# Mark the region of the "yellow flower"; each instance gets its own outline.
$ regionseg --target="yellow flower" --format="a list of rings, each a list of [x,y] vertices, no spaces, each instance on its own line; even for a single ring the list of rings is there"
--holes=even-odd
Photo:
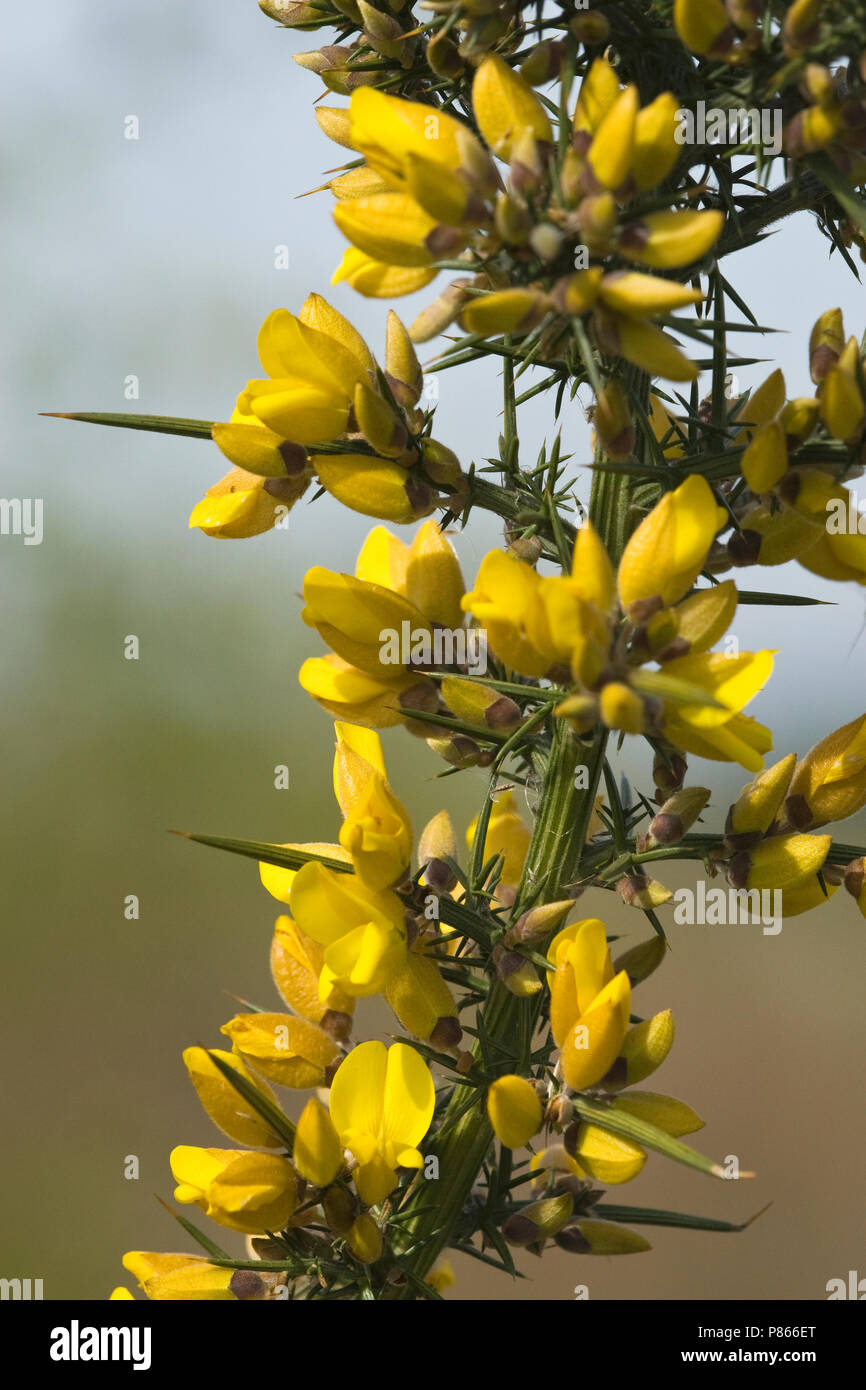
[[[316,1098],[310,1097],[298,1121],[293,1148],[293,1162],[300,1175],[318,1187],[325,1187],[333,1182],[343,1165],[343,1150],[327,1112]]]
[[[578,1126],[574,1147],[575,1160],[586,1175],[606,1184],[619,1184],[630,1181],[638,1175],[646,1161],[647,1153],[641,1146],[592,1123],[582,1123]],[[702,1128],[704,1123],[688,1105],[670,1097],[649,1092],[637,1092],[619,1096],[611,1103],[610,1111],[627,1114],[646,1122],[674,1137],[690,1134]]]
[[[551,989],[550,1018],[553,1035],[561,1054],[560,1065],[565,1080],[574,1090],[582,1090],[599,1082],[611,1068],[618,1055],[627,1030],[630,1011],[630,983],[625,970],[614,975],[603,922],[596,919],[585,919],[557,935],[551,948],[551,960],[554,967]]]
[[[406,949],[403,906],[392,892],[373,892],[354,876],[331,870],[311,861],[299,871],[291,889],[291,909],[302,931],[325,947],[319,987],[324,998],[334,985],[349,995],[364,997],[380,992],[393,968],[401,961]]]
[[[433,1081],[425,1062],[413,1048],[399,1042],[388,1048],[376,1040],[360,1044],[349,1053],[337,1071],[329,1095],[330,1117],[342,1145],[351,1151],[359,1163],[353,1178],[362,1200],[372,1206],[382,1201],[398,1183],[397,1168],[422,1168],[423,1158],[417,1147],[429,1128],[435,1105]]]
[[[493,802],[482,856],[485,861],[496,855],[501,855],[503,860],[495,897],[504,902],[513,901],[514,893],[522,875],[524,862],[531,838],[531,831],[517,809],[513,792],[509,790],[499,794]],[[467,844],[471,850],[474,843],[477,823],[477,816],[467,829]]]
[[[473,82],[472,99],[474,112],[484,139],[497,155],[506,161],[510,158],[512,142],[517,134],[529,128],[538,140],[548,143],[553,141],[552,128],[543,106],[526,81],[518,74],[498,54],[489,54],[477,68]]]
[[[716,533],[725,523],[726,515],[716,502],[710,487],[700,475],[693,475],[673,491],[667,493],[640,524],[627,543],[618,571],[619,596],[626,611],[635,603],[660,598],[666,606],[674,603],[688,592],[702,569]]]
[[[542,1105],[534,1088],[527,1079],[515,1075],[508,1075],[496,1079],[489,1088],[487,1096],[487,1113],[496,1136],[506,1146],[512,1149],[522,1149],[540,1128],[542,1121]]]
[[[847,818],[866,805],[866,714],[835,731],[813,747],[798,764],[794,771],[785,805],[788,821],[798,829],[813,829],[829,822]]]
[[[234,1301],[236,1296],[229,1287],[236,1270],[212,1265],[196,1255],[134,1251],[123,1255],[122,1264],[137,1280],[148,1298],[153,1301]]]
[[[207,1051],[201,1047],[190,1047],[183,1052],[183,1060],[204,1109],[215,1125],[236,1142],[254,1147],[284,1148],[284,1141],[268,1125],[223,1075]],[[216,1049],[215,1055],[261,1092],[264,1098],[275,1101],[273,1093],[267,1085],[251,1073],[239,1057]]]
[[[324,999],[319,993],[319,980],[324,963],[324,948],[301,931],[289,916],[281,916],[276,920],[270,955],[271,972],[275,985],[286,1004],[303,1018],[315,1023],[329,1025],[332,1021],[338,1026],[334,1036],[345,1036],[350,1026],[355,1004],[354,998],[332,987]],[[264,873],[273,866],[260,865],[263,882],[272,891]],[[288,875],[289,871],[274,869],[274,873]],[[283,900],[288,901],[289,887]]]
[[[391,299],[413,293],[426,287],[435,277],[438,272],[435,268],[392,265],[376,260],[354,246],[350,246],[345,250],[342,262],[332,276],[331,281],[334,285],[345,282],[365,297]]]
[[[356,873],[365,885],[375,891],[390,887],[404,878],[411,859],[412,837],[411,826],[406,811],[393,794],[387,782],[378,734],[338,721],[335,726],[338,740],[334,769],[335,789],[345,818],[340,834],[340,844],[351,856]]]
[[[197,1205],[214,1221],[233,1230],[254,1234],[280,1230],[288,1224],[297,1204],[297,1181],[294,1168],[286,1159],[273,1155],[251,1152],[178,1145],[172,1152],[170,1158],[172,1172],[177,1184],[174,1195],[179,1203]]]
[[[298,1089],[323,1085],[326,1070],[337,1058],[337,1046],[330,1035],[313,1023],[287,1014],[259,1012],[238,1015],[220,1028],[231,1040],[234,1048],[241,1058],[270,1081]]]

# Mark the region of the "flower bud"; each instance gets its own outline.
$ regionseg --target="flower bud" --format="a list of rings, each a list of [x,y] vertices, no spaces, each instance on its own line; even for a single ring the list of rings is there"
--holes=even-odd
[[[510,733],[518,727],[522,721],[521,709],[514,701],[481,683],[448,676],[441,683],[442,698],[457,719],[480,730]]]
[[[605,685],[601,691],[599,704],[602,721],[610,728],[634,734],[643,733],[645,728],[645,709],[643,699],[624,682],[612,681]]]
[[[653,910],[671,900],[673,893],[662,884],[639,873],[624,874],[617,882],[616,890],[622,900],[628,905],[645,910]]]
[[[456,319],[471,297],[466,292],[466,288],[471,282],[469,277],[453,281],[430,305],[425,307],[415,319],[410,329],[410,337],[414,343],[426,342],[437,336]]]
[[[742,840],[766,834],[776,817],[788,790],[796,762],[796,754],[791,753],[760,773],[754,780],[743,788],[737,801],[731,806],[726,823],[727,843],[734,848],[748,848]]]
[[[670,1010],[666,1010],[630,1028],[626,1035],[619,1054],[626,1064],[626,1078],[624,1084],[631,1086],[643,1080],[658,1068],[668,1055],[674,1040],[674,1020]]]
[[[788,6],[782,28],[782,46],[786,57],[794,57],[810,47],[817,38],[820,26],[820,21],[824,0],[796,0]]]
[[[592,417],[593,423],[600,442],[609,458],[614,461],[625,462],[631,457],[635,445],[636,431],[626,392],[617,380],[607,382],[597,397]]]
[[[702,57],[713,58],[728,58],[736,49],[736,35],[721,0],[675,0],[674,11],[674,24],[681,41],[694,53]]]
[[[520,65],[519,70],[521,76],[533,87],[542,86],[554,80],[559,75],[562,53],[561,42],[545,40],[536,45]]]
[[[652,1248],[644,1237],[618,1223],[599,1220],[582,1219],[558,1232],[554,1242],[561,1248],[575,1254],[616,1255],[642,1252]]]
[[[816,322],[811,333],[809,347],[810,372],[812,381],[818,385],[822,382],[830,369],[838,360],[845,343],[842,312],[840,307],[824,312]]]
[[[852,861],[845,870],[844,879],[845,890],[856,900],[862,915],[866,918],[866,858],[861,857]]]
[[[437,485],[446,488],[453,486],[461,475],[461,467],[457,455],[449,448],[437,440],[427,437],[421,441],[422,462],[424,470]]]
[[[507,945],[516,944],[533,945],[546,939],[554,932],[559,930],[574,906],[575,898],[535,906],[522,914],[506,934]]]
[[[487,1114],[494,1132],[502,1144],[511,1149],[522,1149],[542,1125],[542,1103],[528,1079],[515,1075],[508,1075],[496,1079],[489,1088],[487,1096]]]
[[[358,1214],[359,1205],[356,1197],[348,1189],[338,1186],[332,1186],[323,1194],[322,1205],[328,1227],[334,1234],[344,1236],[350,1230]]]
[[[673,845],[679,843],[685,833],[698,818],[709,800],[710,792],[707,788],[696,787],[681,790],[665,801],[651,823],[649,829],[649,845]]]
[[[610,34],[610,24],[606,17],[599,12],[595,11],[573,16],[569,21],[568,26],[571,33],[581,42],[588,46],[607,42]]]
[[[372,1217],[366,1213],[361,1213],[355,1220],[346,1235],[347,1242],[354,1256],[365,1265],[375,1263],[381,1256],[383,1248],[383,1239],[382,1234]]]
[[[663,752],[657,751],[654,758],[653,767],[653,778],[656,788],[662,791],[673,791],[681,787],[687,772],[687,763],[685,757],[677,751],[671,748],[666,748]]]
[[[866,716],[861,716],[820,741],[806,754],[794,771],[786,804],[786,813],[791,824],[800,829],[812,829],[832,821],[845,819],[866,805]]]
[[[521,998],[531,997],[542,989],[542,984],[534,964],[516,951],[505,949],[501,944],[493,948],[492,958],[498,977],[510,992]]]
[[[362,434],[377,453],[386,457],[398,458],[405,453],[408,437],[403,421],[396,415],[386,400],[363,381],[357,381],[353,400],[355,419]]]
[[[428,65],[436,75],[446,79],[455,79],[462,75],[465,65],[457,47],[444,31],[437,30],[427,44],[425,52]]]
[[[633,987],[641,982],[654,972],[663,961],[667,953],[668,947],[664,938],[654,934],[650,939],[627,950],[614,961],[613,968],[615,973],[625,970]]]
[[[533,1203],[507,1219],[502,1228],[503,1234],[509,1244],[517,1246],[529,1246],[556,1235],[571,1218],[574,1207],[574,1198],[569,1192]]]
[[[408,331],[394,311],[389,309],[386,329],[385,368],[387,382],[395,398],[401,406],[407,409],[414,407],[419,399],[423,388],[423,373]]]

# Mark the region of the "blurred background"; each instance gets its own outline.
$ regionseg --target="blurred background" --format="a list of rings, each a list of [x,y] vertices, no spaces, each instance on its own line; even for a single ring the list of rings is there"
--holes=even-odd
[[[343,158],[312,119],[319,81],[291,61],[317,39],[277,28],[255,6],[155,0],[135,10],[80,0],[12,11],[1,87],[5,240],[1,495],[44,500],[44,543],[1,536],[2,810],[5,1074],[0,1275],[43,1278],[46,1298],[104,1299],[122,1278],[122,1251],[190,1247],[154,1196],[172,1197],[167,1155],[175,1143],[221,1144],[193,1095],[179,1052],[193,1041],[216,1046],[235,995],[278,1008],[266,963],[275,912],[252,864],[171,838],[170,827],[275,841],[335,838],[339,819],[330,793],[331,722],[296,685],[299,662],[322,648],[299,618],[301,577],[312,562],[349,570],[370,524],[327,499],[294,510],[289,529],[244,542],[218,543],[186,529],[190,508],[226,468],[212,444],[38,418],[41,410],[129,411],[224,419],[255,364],[255,333],[268,310],[297,307],[311,288],[328,294],[381,352],[387,305],[327,285],[343,252],[326,193],[296,201]],[[743,1220],[770,1201],[772,1208],[741,1235],[648,1231],[655,1249],[639,1259],[580,1259],[557,1252],[525,1263],[525,1283],[457,1261],[459,1298],[571,1300],[575,1284],[588,1284],[591,1298],[824,1298],[826,1282],[862,1265],[863,1118],[853,1061],[862,1054],[863,919],[842,894],[771,938],[755,927],[670,927],[670,961],[639,991],[640,1012],[674,1008],[679,1040],[655,1085],[689,1102],[708,1121],[696,1144],[719,1160],[732,1154],[759,1176],[741,1184],[715,1182],[655,1158],[615,1200]],[[749,586],[812,594],[834,607],[740,610],[734,628],[742,647],[779,647],[776,676],[750,711],[774,729],[778,754],[806,747],[864,710],[864,590],[831,585],[793,567],[750,573]],[[808,393],[807,332],[821,310],[842,303],[849,333],[863,331],[863,292],[804,215],[727,269],[759,318],[784,332],[739,343],[785,368],[790,396]],[[437,433],[467,464],[495,452],[500,407],[496,371],[482,366],[437,375]],[[445,804],[462,830],[476,811],[484,774],[447,777],[424,746],[397,730],[384,736],[392,782],[420,826]],[[718,826],[746,774],[694,759],[692,778],[715,788],[708,823]],[[587,425],[578,401],[564,415],[564,444],[575,453],[576,495],[588,501]],[[632,943],[647,936],[641,915],[598,893],[583,900]],[[457,543],[467,580],[499,533],[480,513]],[[533,460],[549,428],[537,401],[520,418],[525,457]],[[633,753],[620,764],[633,781],[648,787],[648,759]],[[274,766],[290,766],[290,790],[274,790]],[[761,381],[770,367],[742,369],[741,388]],[[398,308],[409,322],[432,290]],[[140,1180],[124,1179],[126,1156],[139,1157]],[[863,822],[845,824],[840,838],[862,841]],[[123,916],[128,894],[140,898],[139,920]],[[139,637],[139,660],[123,658],[127,636]],[[138,378],[139,400],[125,398],[129,377]],[[274,268],[284,245],[290,268]]]

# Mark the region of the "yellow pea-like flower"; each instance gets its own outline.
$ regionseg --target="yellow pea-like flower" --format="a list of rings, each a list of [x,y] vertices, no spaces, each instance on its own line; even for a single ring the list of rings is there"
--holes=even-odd
[[[315,1097],[310,1097],[298,1120],[293,1148],[293,1163],[299,1174],[317,1187],[325,1187],[332,1183],[343,1166],[343,1150],[337,1133],[328,1113]]]
[[[621,90],[616,71],[606,58],[602,57],[594,59],[580,86],[573,122],[576,131],[586,131],[592,134],[598,129],[605,116],[618,99]]]
[[[727,580],[707,588],[701,589],[682,600],[675,608],[678,644],[687,643],[689,653],[708,652],[729,628],[737,609],[738,595],[734,581]]]
[[[727,828],[729,832],[738,835],[765,834],[773,823],[785,799],[791,780],[796,762],[796,754],[791,753],[760,773],[755,779],[743,788],[737,800],[730,808]]]
[[[812,829],[832,821],[845,819],[866,805],[866,716],[861,716],[824,738],[810,750],[795,768],[786,803],[786,813],[792,824],[801,829]]]
[[[399,899],[391,892],[375,892],[366,887],[354,876],[327,869],[311,861],[300,870],[292,886],[291,903],[292,911],[302,930],[324,947],[323,964],[319,987],[324,999],[334,985],[351,996],[364,997],[380,992],[392,968],[399,963],[406,949],[403,907]]]
[[[195,1204],[212,1220],[230,1229],[251,1234],[264,1234],[267,1230],[278,1231],[287,1225],[297,1205],[297,1177],[292,1164],[286,1159],[270,1154],[189,1146],[177,1146],[170,1155],[171,1170],[177,1184],[174,1195],[180,1204]]]
[[[267,477],[236,466],[210,489],[192,511],[189,520],[189,529],[198,528],[210,537],[238,539],[262,534],[284,520],[295,503],[308,488],[313,471],[305,466],[295,477]],[[255,461],[261,461],[258,453]]]
[[[687,593],[702,569],[716,533],[724,522],[725,515],[716,503],[711,488],[700,475],[693,475],[673,491],[667,493],[640,524],[627,543],[619,568],[617,579],[620,599],[626,610],[633,604],[659,597],[666,607],[675,603]]]
[[[253,1147],[284,1148],[284,1141],[269,1126],[223,1075],[206,1049],[196,1046],[185,1049],[183,1060],[202,1106],[215,1125],[233,1141]],[[215,1055],[261,1092],[264,1098],[275,1102],[275,1096],[266,1083],[251,1073],[238,1056],[216,1049]]]
[[[694,53],[703,57],[727,57],[734,47],[735,33],[722,0],[674,0],[674,24],[681,41]]]
[[[353,245],[346,249],[340,265],[333,274],[330,282],[334,285],[345,282],[365,297],[390,299],[413,293],[426,287],[437,275],[436,267],[393,265],[375,259]]]
[[[688,752],[718,760],[739,762],[750,771],[758,772],[762,765],[762,754],[769,750],[768,731],[762,731],[762,726],[743,726],[740,722],[742,709],[762,689],[772,672],[774,654],[771,650],[730,656],[726,653],[702,653],[676,658],[665,663],[664,676],[707,692],[708,704],[675,701],[667,697],[664,708],[666,737],[677,746]],[[750,737],[749,727],[757,737]]]
[[[406,722],[408,716],[400,703],[405,699],[426,691],[430,701],[427,708],[436,709],[435,687],[427,680],[398,667],[390,677],[383,674],[377,677],[357,668],[333,654],[320,658],[308,658],[299,670],[299,684],[333,716],[370,728],[378,729],[392,727]]]
[[[409,479],[405,469],[396,463],[362,454],[341,453],[334,455],[312,454],[310,463],[323,487],[340,503],[361,514],[400,524],[410,523],[434,510],[438,497],[431,489],[414,485]]]
[[[477,68],[473,82],[472,103],[477,122],[485,141],[495,154],[506,161],[510,159],[512,142],[518,132],[528,127],[539,141],[553,142],[552,128],[543,106],[525,80],[512,70],[506,61],[497,54],[489,54]]]
[[[237,1054],[256,1071],[272,1082],[297,1089],[320,1086],[324,1083],[326,1070],[336,1059],[338,1050],[333,1038],[313,1022],[287,1014],[262,1012],[238,1015],[221,1027],[221,1031],[229,1037]]]
[[[236,1301],[236,1296],[229,1287],[236,1270],[215,1266],[198,1256],[185,1254],[133,1251],[123,1255],[122,1264],[136,1279],[150,1301]]]
[[[467,332],[487,335],[499,333],[525,334],[540,323],[550,308],[550,301],[542,291],[529,288],[511,288],[472,298],[461,313],[461,322]]]
[[[338,202],[333,211],[334,219],[339,229],[350,242],[373,260],[392,265],[411,267],[427,267],[443,257],[451,257],[465,247],[469,233],[440,223],[428,214],[412,196],[406,193],[389,192]]]
[[[824,864],[832,842],[832,835],[793,834],[768,838],[748,851],[749,866],[745,886],[749,889],[792,889],[811,879]]]
[[[335,791],[345,818],[340,834],[340,845],[350,854],[356,873],[364,884],[374,890],[390,887],[403,878],[410,864],[412,843],[411,823],[403,806],[393,794],[386,779],[378,735],[372,731],[337,722],[336,729],[338,740],[334,764]]]
[[[603,188],[614,191],[624,184],[631,167],[635,144],[636,120],[640,102],[638,90],[635,84],[629,84],[620,94],[604,115],[594,135],[588,154],[588,161],[594,177]]]
[[[577,924],[572,939],[562,933],[557,939],[556,963],[551,990],[550,1017],[554,1038],[561,1051],[560,1067],[567,1083],[577,1091],[599,1082],[612,1067],[619,1053],[628,1027],[631,988],[627,974],[623,971],[614,976],[603,924],[595,918]]]
[[[784,375],[780,369],[775,369],[760,386],[755,389],[743,405],[738,416],[738,422],[741,426],[736,437],[737,442],[744,442],[751,438],[755,431],[768,424],[782,411],[786,400],[786,385]]]
[[[398,1042],[388,1048],[376,1040],[355,1046],[338,1068],[329,1095],[330,1117],[343,1145],[351,1151],[359,1163],[353,1177],[360,1197],[370,1206],[381,1202],[398,1183],[397,1168],[422,1168],[423,1158],[417,1147],[431,1124],[435,1102],[433,1080],[427,1065],[414,1049]]]
[[[325,998],[320,996],[319,981],[324,962],[324,949],[319,943],[306,936],[289,916],[283,915],[276,920],[270,955],[271,974],[279,993],[287,1005],[303,1018],[320,1025],[328,1014],[340,1015],[335,1021],[338,1025],[342,1022],[344,1033],[350,1027],[355,1001],[353,997],[332,988]],[[265,870],[271,867],[262,865],[260,869],[264,886],[273,891],[265,876]],[[288,903],[291,884],[283,890],[286,895],[280,899]],[[274,873],[289,873],[275,868]]]
[[[611,308],[626,315],[638,318],[667,313],[687,305],[698,303],[705,297],[702,292],[674,281],[633,271],[616,271],[605,276],[600,285],[600,298]]]
[[[744,453],[741,462],[741,471],[751,490],[757,494],[770,492],[784,476],[788,468],[788,451],[785,428],[779,419],[774,419],[756,431]]]
[[[463,619],[462,600],[465,588],[459,562],[452,543],[435,521],[428,521],[418,530],[408,550],[403,592],[409,602],[415,605],[429,621],[450,628],[461,627]]]
[[[383,989],[385,999],[402,1025],[415,1037],[425,1042],[441,1038],[441,1046],[450,1045],[452,1039],[459,1040],[460,1028],[457,1019],[457,1008],[453,995],[442,977],[436,960],[426,955],[416,945],[403,955],[390,973]]]
[[[315,566],[305,575],[303,589],[305,604],[301,617],[308,626],[315,627],[324,640],[337,654],[357,668],[375,676],[393,680],[395,665],[383,644],[383,632],[401,633],[403,622],[407,623],[414,639],[416,634],[432,633],[429,622],[421,611],[405,597],[383,586]]]
[[[829,432],[835,437],[847,442],[856,439],[866,418],[866,409],[856,376],[844,360],[844,353],[838,363],[830,367],[821,384],[819,400],[820,415]]]
[[[714,210],[669,210],[650,214],[625,229],[620,237],[620,251],[629,261],[655,269],[668,269],[677,268],[702,260],[720,236],[724,223],[724,213]]]
[[[642,192],[654,188],[666,178],[678,160],[682,148],[676,138],[679,101],[672,92],[663,92],[652,102],[638,111],[635,124],[634,141],[631,173],[638,191]]]
[[[531,830],[518,812],[512,791],[507,791],[498,795],[493,803],[485,840],[483,857],[485,861],[495,855],[502,855],[503,861],[496,895],[500,900],[511,897],[520,880],[531,837]],[[467,844],[471,850],[474,843],[477,821],[477,816],[467,829]]]
[[[508,1075],[496,1079],[491,1085],[487,1094],[487,1113],[494,1132],[502,1144],[511,1149],[522,1149],[540,1128],[542,1121],[542,1109],[541,1102],[534,1088],[528,1080],[516,1075]]]
[[[593,320],[596,337],[604,349],[620,356],[651,374],[673,381],[693,381],[699,374],[699,367],[682,353],[671,336],[644,318],[636,318],[599,307],[594,311]]]

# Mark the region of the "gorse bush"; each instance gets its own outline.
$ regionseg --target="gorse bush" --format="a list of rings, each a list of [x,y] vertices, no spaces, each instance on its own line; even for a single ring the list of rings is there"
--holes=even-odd
[[[773,671],[772,622],[765,650],[743,653],[729,631],[739,604],[801,604],[807,629],[810,597],[740,589],[731,572],[787,563],[842,585],[866,583],[866,533],[847,482],[863,473],[866,396],[862,348],[833,307],[816,322],[793,394],[778,369],[750,394],[738,390],[732,370],[759,360],[729,347],[766,332],[731,280],[727,262],[795,212],[810,210],[828,249],[854,267],[866,244],[866,69],[860,0],[621,0],[587,7],[451,0],[381,7],[363,0],[262,1],[272,20],[334,39],[296,58],[338,98],[314,115],[346,160],[326,185],[347,250],[333,280],[386,303],[422,289],[430,296],[410,327],[389,307],[381,357],[320,293],[269,314],[257,338],[263,376],[246,383],[228,422],[85,414],[73,418],[211,439],[232,467],[194,508],[189,524],[213,538],[249,538],[286,523],[303,497],[376,518],[351,575],[317,565],[305,576],[303,617],[327,649],[302,663],[300,684],[335,723],[334,785],[341,822],[335,844],[276,844],[192,837],[258,861],[264,887],[281,905],[270,953],[281,1009],[239,1013],[222,1027],[230,1049],[190,1047],[183,1058],[205,1112],[233,1147],[180,1146],[170,1155],[177,1202],[248,1238],[246,1258],[235,1258],[185,1215],[178,1216],[199,1254],[127,1253],[123,1262],[150,1299],[441,1298],[455,1250],[513,1274],[515,1248],[555,1245],[578,1256],[643,1252],[646,1225],[738,1230],[729,1222],[620,1204],[605,1189],[634,1180],[652,1154],[719,1178],[738,1176],[683,1141],[703,1124],[686,1102],[646,1088],[675,1042],[672,1012],[641,1016],[639,985],[664,962],[671,892],[652,876],[657,861],[692,860],[703,867],[702,912],[745,911],[771,931],[845,887],[865,915],[864,853],[827,829],[866,805],[866,715],[859,712],[804,754],[773,755],[772,732],[747,712]],[[438,373],[494,356],[501,371],[504,412],[495,457],[472,465],[455,439],[440,440],[415,346],[447,331]],[[389,784],[378,730],[398,727],[429,745],[453,774],[477,767],[487,784],[463,846],[445,808],[414,837],[409,815]],[[713,789],[693,782],[687,760],[737,763],[750,779],[715,832],[701,820]],[[447,533],[470,524],[477,508],[501,518],[505,537],[467,584]],[[579,915],[586,888],[614,890],[647,928],[644,940],[620,952],[600,919]],[[593,459],[564,453],[557,421],[580,391],[594,428]],[[517,422],[523,402],[544,397],[553,434],[534,461],[522,457]],[[624,738],[652,746],[653,785],[634,792],[613,771]],[[356,1003],[380,995],[396,1017],[396,1042],[356,1039]],[[310,1092],[295,1123],[271,1087]]]

